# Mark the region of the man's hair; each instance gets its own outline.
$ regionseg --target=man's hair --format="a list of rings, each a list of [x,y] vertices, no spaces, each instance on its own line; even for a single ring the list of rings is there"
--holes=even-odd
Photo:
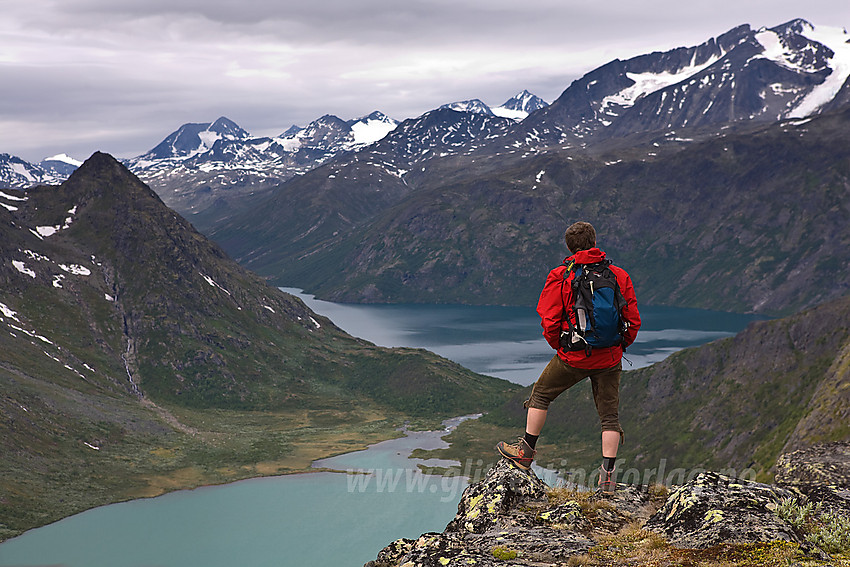
[[[576,222],[567,229],[565,233],[565,241],[570,252],[574,254],[579,251],[586,250],[596,247],[596,233],[594,228],[590,223],[584,222]]]

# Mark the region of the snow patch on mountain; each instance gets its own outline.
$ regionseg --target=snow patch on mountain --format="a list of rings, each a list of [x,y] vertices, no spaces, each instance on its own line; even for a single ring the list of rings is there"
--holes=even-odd
[[[30,277],[35,278],[36,276],[35,272],[27,267],[25,263],[17,260],[13,260],[12,263],[13,267],[19,272]]]
[[[222,135],[216,132],[210,130],[206,130],[198,133],[198,136],[201,142],[199,146],[192,155],[210,150],[218,140],[222,139]]]
[[[7,193],[0,191],[0,197],[4,198],[8,200],[17,201],[24,201],[28,200],[26,196],[21,197],[12,195],[10,195]]]
[[[17,316],[17,312],[13,311],[6,305],[0,302],[0,313],[3,317],[11,319],[17,322],[20,322]]]
[[[349,147],[360,147],[368,145],[378,141],[382,139],[397,127],[398,122],[385,116],[381,113],[377,112],[360,119],[351,124],[350,142],[346,145]]]
[[[70,273],[74,275],[87,276],[91,275],[91,270],[84,266],[77,264],[72,264],[68,265],[64,264],[57,264],[63,271]]]
[[[497,116],[510,119],[517,121],[521,121],[523,119],[528,116],[528,112],[520,110],[514,110],[502,107],[496,107],[492,108],[492,112]]]
[[[826,27],[813,27],[805,31],[805,36],[810,39],[826,46],[833,51],[833,55],[830,59],[831,72],[823,82],[812,90],[788,116],[792,118],[803,118],[815,113],[826,104],[833,100],[850,75],[850,35],[843,29]]]
[[[211,286],[217,288],[221,290],[229,296],[231,296],[231,293],[229,291],[219,284],[209,276],[201,272],[199,272],[203,279]]]
[[[611,105],[627,108],[633,106],[637,100],[648,95],[684,81],[699,73],[717,62],[722,56],[715,56],[700,64],[693,63],[674,72],[648,73],[637,73],[627,72],[626,76],[635,83],[615,94],[604,97],[602,101],[602,109],[606,110]]]
[[[54,226],[37,226],[35,230],[42,237],[48,237],[52,236],[57,233],[60,229],[59,224]]]
[[[800,70],[800,66],[794,60],[795,51],[787,47],[778,33],[774,30],[762,29],[755,36],[756,40],[762,45],[764,51],[751,59],[768,59],[775,62],[781,66],[796,71]]]

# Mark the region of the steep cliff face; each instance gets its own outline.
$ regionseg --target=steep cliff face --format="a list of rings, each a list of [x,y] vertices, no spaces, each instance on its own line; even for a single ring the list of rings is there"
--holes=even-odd
[[[593,565],[678,564],[695,565],[742,564],[788,564],[797,560],[818,566],[850,560],[850,458],[850,444],[818,447],[814,452],[787,454],[788,470],[784,485],[769,485],[729,477],[713,472],[703,472],[668,493],[667,488],[619,484],[614,495],[546,487],[533,472],[521,471],[504,459],[491,469],[483,480],[468,487],[461,498],[456,516],[442,533],[428,533],[415,540],[403,539],[389,544],[367,567],[495,566],[500,565]],[[794,474],[795,470],[816,468],[819,460],[828,462],[834,473],[827,484]]]

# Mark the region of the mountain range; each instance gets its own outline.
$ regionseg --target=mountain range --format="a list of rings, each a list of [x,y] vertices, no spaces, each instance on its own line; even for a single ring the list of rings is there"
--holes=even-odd
[[[628,137],[636,133],[666,131],[704,126],[712,128],[739,122],[766,122],[805,117],[835,109],[850,101],[850,88],[846,83],[850,70],[850,47],[846,31],[837,28],[817,27],[800,18],[772,28],[752,29],[745,24],[696,46],[646,54],[623,61],[616,59],[575,80],[551,106],[525,89],[494,109],[477,99],[446,104],[438,108],[508,118],[516,122],[497,143],[529,147],[556,144],[588,145],[601,139]],[[254,137],[224,116],[211,123],[183,125],[152,150],[126,162],[132,171],[156,188],[170,186],[162,177],[184,177],[192,172],[240,169],[282,180],[304,172],[341,153],[364,148],[391,132],[399,122],[379,112],[348,122],[331,115],[323,116],[304,128],[294,126],[277,137]],[[57,177],[43,176],[38,170],[12,177],[12,157],[4,154],[0,164],[0,181],[11,188],[55,181]],[[262,177],[229,180],[229,184],[259,183]],[[454,129],[451,123],[442,127],[449,132]]]
[[[277,137],[255,137],[225,116],[210,123],[189,123],[182,126],[145,154],[124,161],[125,165],[158,192],[166,204],[183,214],[194,215],[213,207],[226,207],[246,194],[254,195],[293,177],[304,173],[341,154],[353,152],[376,142],[395,129],[399,122],[376,110],[367,116],[347,121],[331,114],[320,117],[304,127],[292,126]],[[28,187],[39,184],[54,184],[63,181],[73,170],[67,164],[81,164],[64,155],[46,159],[36,166],[9,154],[0,154],[0,187]],[[444,106],[493,117],[502,116],[508,121],[518,121],[547,104],[541,99],[525,90],[492,109],[479,100],[472,107],[470,100]],[[66,166],[59,165],[62,158],[66,159]]]
[[[574,82],[557,101],[514,124],[501,124],[483,115],[439,109],[401,124],[389,136],[353,154],[340,156],[287,183],[213,224],[198,224],[240,262],[259,273],[329,299],[359,302],[446,302],[533,305],[547,271],[567,254],[560,240],[565,226],[582,218],[599,226],[601,247],[631,272],[640,298],[645,302],[723,310],[786,314],[847,293],[850,280],[841,267],[849,261],[846,243],[848,185],[848,45],[837,42],[831,32],[816,32],[806,22],[796,21],[769,30],[741,27],[697,47],[612,62]],[[750,92],[761,102],[760,113],[744,102]],[[820,286],[814,272],[831,279],[831,286]],[[831,49],[806,36],[830,38]],[[766,94],[782,92],[781,101]]]
[[[0,188],[25,188],[40,184],[58,184],[65,180],[82,163],[64,154],[48,157],[37,164],[33,164],[10,154],[0,153]]]
[[[126,163],[166,201],[242,263],[282,284],[299,286],[327,298],[348,301],[405,301],[532,304],[543,273],[564,254],[556,236],[569,221],[582,217],[600,224],[603,245],[615,259],[631,267],[643,298],[656,303],[782,314],[843,294],[849,284],[839,272],[837,285],[823,290],[812,278],[791,276],[821,265],[829,269],[846,261],[843,240],[844,184],[842,112],[850,102],[850,44],[846,33],[796,20],[769,29],[740,26],[697,46],[615,60],[575,80],[551,106],[524,90],[495,112],[477,99],[449,104],[398,124],[378,113],[350,122],[329,115],[273,138],[255,138],[225,117],[208,124],[186,124],[149,152]],[[520,121],[501,116],[514,107],[530,113]],[[675,277],[658,270],[658,262],[674,266]],[[711,275],[719,272],[730,285],[716,286]],[[823,238],[803,240],[817,225]],[[328,277],[339,268],[345,277]],[[786,221],[796,226],[783,232]]]
[[[799,119],[836,109],[850,101],[849,75],[850,47],[846,31],[839,28],[815,27],[808,22],[798,19],[775,27],[754,30],[745,24],[693,47],[643,55],[623,61],[615,60],[587,74],[571,84],[553,104],[537,113],[516,132],[515,138],[529,137],[542,138],[555,143],[581,145],[593,139],[629,136],[637,132],[660,132],[706,127],[712,129],[739,122],[774,122],[789,119]]]

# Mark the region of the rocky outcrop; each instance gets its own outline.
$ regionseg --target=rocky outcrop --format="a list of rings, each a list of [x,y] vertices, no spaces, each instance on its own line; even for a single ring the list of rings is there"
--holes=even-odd
[[[452,532],[484,533],[499,525],[501,519],[508,515],[511,510],[526,502],[534,502],[546,500],[546,485],[531,471],[521,471],[508,461],[502,458],[481,482],[471,485],[465,490],[458,508],[458,513],[445,530]]]
[[[726,543],[764,542],[780,540],[803,544],[802,536],[777,515],[776,511],[783,500],[793,498],[794,494],[790,490],[754,482],[742,481],[711,472],[700,474],[692,481],[673,492],[659,511],[647,521],[645,528],[663,534],[674,547],[700,549]]]
[[[442,533],[427,533],[416,539],[400,539],[385,547],[367,567],[426,567],[470,565],[549,565],[584,564],[595,565],[640,564],[636,541],[645,542],[655,559],[667,553],[676,565],[691,554],[694,558],[714,553],[728,563],[737,551],[758,548],[762,554],[773,552],[786,559],[791,557],[830,560],[830,553],[850,557],[850,484],[848,480],[848,444],[833,443],[782,456],[781,486],[738,479],[707,471],[669,493],[665,488],[619,484],[615,494],[548,488],[533,472],[521,470],[503,458],[481,481],[466,488],[458,507],[458,513]],[[823,477],[836,482],[824,484]]]
[[[822,513],[846,518],[850,524],[850,442],[834,442],[819,445],[785,454],[778,459],[775,473],[776,482],[796,494],[796,499],[803,504],[810,503],[814,506],[818,506]]]
[[[835,442],[823,444],[781,455],[778,459],[776,465],[775,479],[778,484],[797,487],[803,489],[821,486],[836,486],[850,487],[850,442]]]
[[[557,496],[531,471],[522,470],[503,459],[493,467],[482,481],[466,488],[458,507],[458,513],[443,533],[428,533],[415,540],[400,539],[381,550],[376,561],[368,563],[369,567],[405,566],[411,567],[467,565],[486,566],[504,565],[506,560],[521,564],[542,564],[547,565],[565,563],[571,557],[584,554],[595,545],[591,533],[614,533],[630,522],[645,520],[653,510],[650,493],[637,487],[621,486],[619,491],[607,499],[600,494],[585,494],[581,501]]]

